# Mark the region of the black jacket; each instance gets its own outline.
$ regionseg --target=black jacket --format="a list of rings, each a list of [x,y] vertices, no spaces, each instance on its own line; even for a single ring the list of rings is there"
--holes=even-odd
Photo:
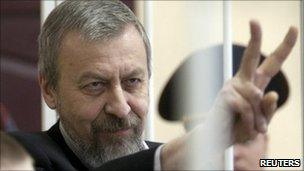
[[[46,132],[31,133],[15,132],[10,134],[14,137],[23,145],[35,160],[35,169],[39,171],[40,170],[62,170],[66,171],[79,170],[89,170],[82,163],[78,158],[72,151],[65,142],[63,137],[59,129],[59,121]],[[105,163],[101,167],[95,170],[106,170],[104,171],[113,170],[153,170],[154,164],[154,154],[156,150],[160,143],[156,143],[147,141],[146,142],[149,147],[149,149],[127,156]]]

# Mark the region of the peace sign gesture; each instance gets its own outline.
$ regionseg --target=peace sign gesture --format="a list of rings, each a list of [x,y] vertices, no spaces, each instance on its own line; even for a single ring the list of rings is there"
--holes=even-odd
[[[233,78],[226,82],[220,91],[213,106],[207,114],[206,118],[203,123],[198,125],[184,136],[168,143],[162,148],[161,157],[162,155],[162,168],[172,170],[180,169],[184,168],[188,169],[193,166],[187,164],[189,153],[195,153],[191,155],[199,156],[198,159],[205,161],[197,164],[203,164],[198,168],[210,168],[209,162],[215,161],[219,153],[223,153],[226,148],[236,142],[242,142],[250,139],[254,139],[258,134],[266,132],[268,124],[277,107],[278,96],[276,92],[270,92],[264,95],[264,90],[272,78],[280,69],[283,63],[292,49],[296,41],[297,35],[297,29],[293,27],[290,28],[284,40],[274,52],[259,65],[262,34],[259,24],[255,21],[250,21],[251,38],[249,44],[244,53],[239,70]],[[195,137],[199,137],[208,138],[202,141]]]
[[[283,41],[274,52],[259,65],[260,57],[260,50],[262,38],[262,34],[260,26],[257,21],[251,21],[250,24],[251,38],[247,48],[244,53],[240,67],[235,77],[234,77],[225,84],[220,94],[225,100],[230,111],[236,114],[236,121],[234,126],[235,128],[234,132],[236,136],[236,141],[242,141],[255,136],[259,132],[263,133],[267,131],[267,126],[277,107],[278,96],[276,92],[270,92],[264,95],[264,91],[273,76],[275,76],[279,71],[283,63],[291,51],[296,41],[297,35],[297,29],[291,26]]]

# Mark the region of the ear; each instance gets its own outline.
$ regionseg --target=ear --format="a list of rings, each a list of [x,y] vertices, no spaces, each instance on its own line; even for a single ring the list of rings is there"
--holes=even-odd
[[[38,79],[42,95],[46,103],[49,107],[49,108],[54,109],[56,109],[57,105],[57,95],[55,89],[49,85],[48,81],[45,77],[45,76],[39,73],[38,75]]]

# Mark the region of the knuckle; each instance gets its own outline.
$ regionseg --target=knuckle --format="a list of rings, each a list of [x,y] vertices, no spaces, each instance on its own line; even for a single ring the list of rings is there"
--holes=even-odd
[[[264,70],[259,68],[258,68],[255,73],[256,77],[259,78],[264,76]]]
[[[233,89],[231,84],[225,84],[221,90],[220,93],[220,95],[224,96],[228,96],[229,95],[232,93]]]
[[[233,99],[228,102],[230,107],[234,109],[238,109],[239,108],[239,104],[238,100],[234,99]]]
[[[252,95],[255,101],[261,101],[263,96],[263,93],[259,90],[257,88],[253,89],[252,94]]]
[[[263,92],[257,87],[252,83],[251,82],[247,82],[244,86],[245,87],[246,85],[247,89],[246,88],[247,92],[248,93],[246,93],[248,97],[246,98],[252,99],[254,103],[261,101],[263,97]]]
[[[243,103],[243,109],[246,114],[252,113],[251,112],[251,106],[247,103]]]
[[[261,78],[265,77],[266,78],[270,78],[274,76],[273,74],[272,74],[268,71],[264,69],[258,69],[256,72],[256,77]]]

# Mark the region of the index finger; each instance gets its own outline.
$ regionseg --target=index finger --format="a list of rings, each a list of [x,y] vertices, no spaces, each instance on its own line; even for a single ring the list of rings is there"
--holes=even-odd
[[[248,81],[252,81],[257,67],[259,63],[260,57],[260,50],[262,33],[261,30],[259,23],[256,21],[250,21],[250,24],[251,38],[247,48],[246,49],[242,58],[242,59],[238,73],[238,76],[242,79]]]
[[[296,27],[291,27],[290,28],[283,41],[275,51],[267,58],[263,62],[258,69],[259,73],[263,74],[261,80],[257,80],[258,87],[264,89],[267,85],[271,78],[278,73],[281,68],[282,65],[290,53],[296,42],[298,32]]]

